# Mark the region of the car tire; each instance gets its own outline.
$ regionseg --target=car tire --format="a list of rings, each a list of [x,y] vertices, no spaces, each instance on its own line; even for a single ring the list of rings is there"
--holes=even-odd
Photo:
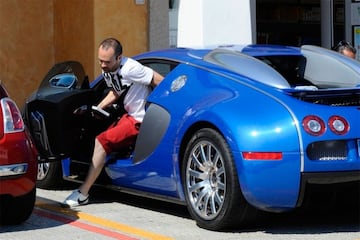
[[[0,225],[12,225],[19,224],[25,221],[29,218],[33,211],[36,197],[36,188],[33,188],[30,192],[22,196],[15,197],[5,196],[0,199]]]
[[[55,189],[63,186],[64,182],[62,174],[62,169],[61,162],[48,162],[44,163],[40,163],[38,164],[37,185],[38,188],[47,189]]]
[[[210,230],[218,231],[232,228],[249,223],[255,218],[258,211],[247,203],[242,194],[236,169],[232,154],[227,143],[221,134],[213,129],[209,128],[204,128],[196,132],[191,138],[187,145],[182,164],[182,178],[187,206],[190,214],[196,222],[198,226]]]

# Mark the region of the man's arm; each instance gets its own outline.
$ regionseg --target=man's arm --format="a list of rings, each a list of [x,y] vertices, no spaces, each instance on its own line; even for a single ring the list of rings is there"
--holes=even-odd
[[[164,77],[155,71],[152,72],[154,72],[152,82],[151,80],[151,85],[152,87],[156,87],[164,78]]]
[[[102,109],[106,108],[108,106],[116,101],[119,97],[117,93],[112,89],[111,89],[104,99],[98,104],[98,107]]]

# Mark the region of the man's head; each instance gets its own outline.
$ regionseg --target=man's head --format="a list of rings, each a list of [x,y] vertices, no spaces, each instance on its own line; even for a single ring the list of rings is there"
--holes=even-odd
[[[348,42],[344,41],[341,41],[332,49],[344,55],[354,59],[356,58],[356,54],[357,50]]]
[[[120,42],[114,38],[107,38],[100,43],[98,52],[98,56],[99,62],[101,67],[104,72],[112,72],[114,71],[120,66],[122,54],[122,46]]]

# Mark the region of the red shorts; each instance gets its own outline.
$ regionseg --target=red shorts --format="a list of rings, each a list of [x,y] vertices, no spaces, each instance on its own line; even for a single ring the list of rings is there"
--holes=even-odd
[[[98,135],[96,138],[102,145],[106,153],[108,154],[113,151],[119,150],[123,148],[128,147],[134,144],[139,131],[140,123],[128,114],[124,114],[120,119],[120,120],[113,124],[106,130]]]

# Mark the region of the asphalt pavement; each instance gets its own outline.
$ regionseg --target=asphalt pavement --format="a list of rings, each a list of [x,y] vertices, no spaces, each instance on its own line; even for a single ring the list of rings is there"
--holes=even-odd
[[[72,189],[62,190],[46,190],[38,189],[36,206],[32,215],[25,223],[15,226],[0,226],[0,239],[27,239],[31,240],[66,239],[95,239],[99,240],[108,239],[115,239],[130,240],[141,239],[168,240],[172,239],[185,240],[193,239],[222,240],[237,240],[241,239],[254,240],[360,240],[360,224],[359,203],[353,201],[341,202],[333,209],[328,210],[322,209],[311,209],[283,214],[272,214],[257,226],[249,229],[240,229],[227,232],[214,232],[199,228],[189,215],[185,206],[177,205],[102,189],[96,189],[92,192],[90,204],[72,209],[62,208],[59,203],[70,193]]]

